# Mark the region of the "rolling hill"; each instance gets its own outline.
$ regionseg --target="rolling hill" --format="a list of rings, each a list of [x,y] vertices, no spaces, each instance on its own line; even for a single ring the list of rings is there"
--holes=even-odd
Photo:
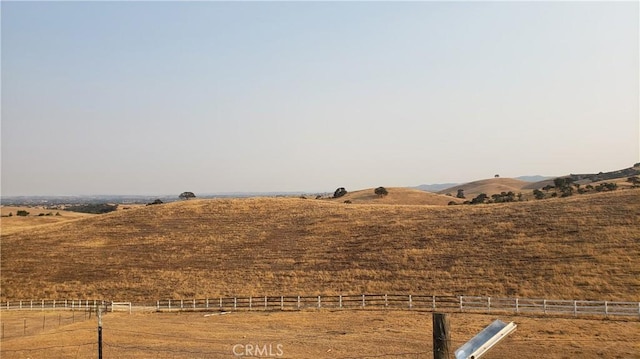
[[[487,179],[470,182],[445,189],[438,192],[438,194],[450,194],[454,196],[456,195],[459,189],[464,190],[464,193],[467,198],[472,198],[483,192],[488,195],[511,191],[515,193],[522,192],[524,188],[532,183],[512,178],[490,178],[492,179]]]
[[[381,204],[404,205],[448,205],[449,202],[462,203],[463,200],[440,194],[436,194],[416,189],[396,187],[387,188],[388,195],[382,197],[375,194],[373,188],[351,192],[342,197],[329,199],[330,201],[339,202],[350,201],[355,204]]]
[[[347,204],[323,200],[268,198],[193,200],[138,208],[2,234],[1,299],[74,298],[151,301],[164,298],[211,297],[221,295],[248,295],[402,293],[456,294],[569,299],[640,300],[640,189],[630,189],[611,192],[545,200],[478,206],[446,206]]]

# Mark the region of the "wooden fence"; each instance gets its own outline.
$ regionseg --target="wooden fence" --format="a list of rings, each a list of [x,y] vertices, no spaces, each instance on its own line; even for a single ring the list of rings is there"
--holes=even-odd
[[[200,299],[158,300],[155,305],[155,309],[159,311],[186,311],[209,310],[237,311],[242,310],[283,310],[324,309],[396,309],[451,312],[471,312],[482,313],[501,312],[568,315],[576,316],[589,315],[640,317],[640,302],[591,301],[579,300],[564,300],[509,298],[479,297],[475,296],[448,296],[369,294],[361,295],[315,296],[271,296],[249,297],[227,297]]]
[[[102,300],[65,299],[61,300],[50,299],[48,300],[30,300],[10,301],[0,302],[0,310],[55,310],[88,311],[95,310],[99,306],[105,311],[106,311],[111,302]]]
[[[227,297],[196,299],[171,299],[159,300],[154,303],[118,302],[99,300],[36,300],[8,301],[0,303],[0,310],[95,310],[99,305],[105,311],[126,310],[130,312],[142,310],[151,311],[199,311],[218,310],[223,311],[272,310],[336,309],[384,309],[482,313],[500,312],[567,315],[576,316],[592,315],[640,317],[640,302],[593,301],[486,297],[470,296],[399,295],[395,294],[363,294],[361,295],[313,296],[287,296]]]

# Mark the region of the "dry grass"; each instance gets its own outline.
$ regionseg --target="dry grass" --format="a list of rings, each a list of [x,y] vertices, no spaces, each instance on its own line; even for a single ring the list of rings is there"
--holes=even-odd
[[[348,204],[317,200],[259,198],[248,199],[196,200],[134,209],[2,235],[1,299],[76,298],[144,301],[166,298],[216,297],[222,295],[251,295],[397,293],[452,294],[640,301],[640,190],[626,190],[607,193],[531,202],[472,206],[443,206]]]
[[[9,234],[44,225],[48,225],[93,216],[90,214],[81,213],[61,210],[49,209],[42,207],[28,207],[2,206],[0,208],[1,215],[0,222],[0,230],[3,235]],[[16,215],[19,210],[29,211],[29,215],[24,217]]]
[[[234,344],[271,345],[275,354],[279,344],[283,358],[432,358],[432,313],[400,311],[321,311],[296,312],[243,312],[204,317],[204,313],[143,313],[133,314],[109,313],[103,317],[103,355],[107,358],[232,358]],[[541,318],[522,316],[499,316],[505,322],[514,321],[518,326],[517,330],[483,357],[487,359],[528,358],[638,358],[640,329],[637,321],[590,320],[566,318]],[[79,321],[81,313],[73,324],[68,320],[58,327],[58,313],[26,312],[5,312],[1,313],[6,333],[0,353],[3,359],[22,358],[66,358],[95,357],[97,349],[96,319]],[[451,329],[451,347],[456,349],[497,318],[489,315],[453,313],[449,315]],[[44,331],[40,330],[45,314],[49,324]],[[28,328],[27,336],[23,336],[23,325],[26,320]]]
[[[387,189],[389,194],[385,196],[379,196],[375,194],[373,188],[351,192],[342,197],[329,199],[329,201],[340,203],[346,201],[350,201],[355,204],[382,204],[405,205],[434,205],[441,206],[448,205],[450,201],[459,204],[465,201],[464,200],[449,196],[414,189],[406,188],[391,187]]]
[[[469,199],[473,198],[482,193],[486,194],[490,196],[493,194],[498,194],[502,192],[507,192],[511,191],[515,193],[520,193],[531,192],[531,189],[527,190],[524,189],[532,183],[512,178],[490,178],[471,182],[445,189],[436,193],[443,194],[450,194],[454,196],[457,194],[458,189],[463,189],[465,196]]]

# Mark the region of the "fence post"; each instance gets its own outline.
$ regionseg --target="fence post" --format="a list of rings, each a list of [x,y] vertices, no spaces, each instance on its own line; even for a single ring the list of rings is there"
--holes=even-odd
[[[168,308],[170,311],[171,307],[171,299],[169,299],[168,302]]]
[[[362,294],[362,306],[364,309],[365,305],[365,294]]]
[[[205,300],[206,307],[208,310],[209,306],[209,301],[207,297]]]
[[[446,314],[442,313],[433,313],[432,320],[433,330],[433,359],[450,359],[450,347],[451,343],[450,332],[450,328],[448,318]]]
[[[34,309],[33,308],[33,300],[31,300],[30,303],[30,310]]]
[[[491,311],[491,297],[487,297],[488,305],[488,310]]]
[[[219,302],[219,308],[222,308],[223,306],[223,302],[222,297],[220,297]]]
[[[234,297],[234,307],[233,307],[235,311],[237,308],[237,297]]]
[[[252,308],[252,298],[250,295],[249,300],[249,310],[253,309]]]
[[[543,310],[544,314],[547,314],[547,307],[546,305],[547,301],[545,298],[543,301]]]
[[[432,297],[432,308],[435,313],[436,307],[436,298],[434,294]]]
[[[606,301],[604,302],[605,312],[605,317],[609,316],[608,315],[608,302]]]
[[[577,317],[577,302],[578,301],[574,300],[574,317]]]
[[[56,301],[54,298],[53,303],[53,308],[55,308]]]
[[[385,304],[385,308],[389,307],[388,306],[388,297],[386,293],[384,296]]]
[[[300,296],[297,296],[297,309],[300,309]]]
[[[268,299],[266,295],[264,298],[265,311],[266,309],[267,311],[268,305]]]
[[[515,305],[516,313],[519,313],[519,300],[517,297],[515,300]]]
[[[463,312],[463,296],[459,296],[459,306],[460,312]]]
[[[318,295],[318,309],[322,308],[321,307],[321,297],[322,296]]]
[[[19,308],[22,309],[22,300],[20,300],[19,303]]]
[[[196,306],[196,301],[194,297],[193,302],[193,307],[195,310]]]
[[[281,304],[281,310],[284,310],[284,305],[283,296],[281,296],[281,302],[280,300]]]
[[[182,298],[180,301],[180,309],[182,310],[184,307],[184,301]]]
[[[342,309],[342,295],[339,295],[339,308]]]
[[[409,309],[412,309],[412,295],[409,295]]]

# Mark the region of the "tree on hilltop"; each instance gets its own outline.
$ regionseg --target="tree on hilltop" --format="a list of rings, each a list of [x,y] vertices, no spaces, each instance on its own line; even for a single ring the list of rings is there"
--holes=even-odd
[[[336,190],[334,193],[333,198],[338,198],[343,196],[347,194],[347,192],[345,188],[343,187],[341,187],[337,189]]]
[[[382,197],[388,195],[388,191],[383,187],[382,186],[377,188],[374,191],[374,193],[380,197]]]
[[[186,200],[191,199],[196,197],[194,193],[192,192],[184,192],[179,195],[180,200],[181,199]]]

